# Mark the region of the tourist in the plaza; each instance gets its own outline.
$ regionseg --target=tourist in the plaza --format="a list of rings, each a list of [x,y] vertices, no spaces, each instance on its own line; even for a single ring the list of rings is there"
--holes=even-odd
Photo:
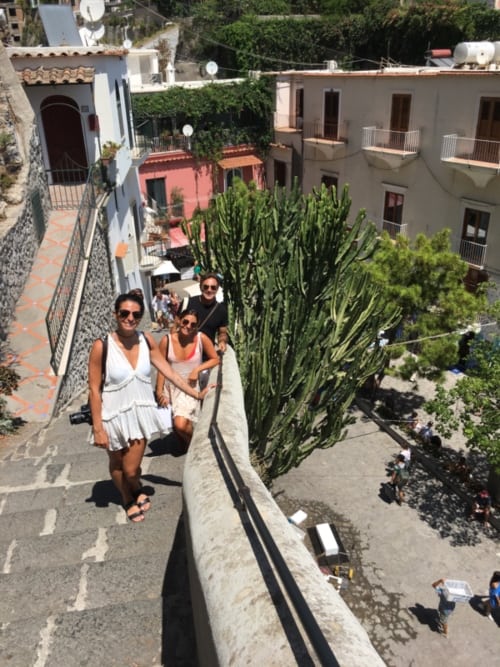
[[[482,489],[475,497],[472,504],[471,511],[468,518],[470,520],[477,518],[482,521],[485,527],[489,527],[489,519],[491,511],[491,506],[492,504],[491,497],[487,489]]]
[[[199,316],[195,310],[185,310],[178,316],[175,330],[163,337],[159,345],[160,354],[168,360],[172,368],[194,388],[199,388],[199,373],[218,365],[219,359],[212,341],[206,334],[198,331]],[[199,407],[199,402],[189,396],[169,381],[165,382],[165,376],[159,372],[157,376],[156,389],[157,400],[160,406],[172,405],[173,421],[174,430],[186,449],[190,445],[193,432],[193,425],[198,421]]]
[[[486,603],[486,614],[489,620],[494,621],[494,616],[497,612],[500,606],[500,578],[498,577],[498,573],[495,573],[491,579],[489,586],[488,599]]]
[[[409,476],[409,472],[407,467],[405,457],[400,453],[396,458],[396,462],[393,469],[391,477],[391,482],[395,490],[396,501],[400,506],[404,500],[405,495],[403,490],[407,483]]]
[[[153,298],[152,303],[152,308],[155,315],[155,319],[159,327],[163,329],[168,328],[169,322],[169,307],[170,301],[169,297],[160,290],[157,290]]]
[[[456,603],[448,600],[445,594],[445,580],[442,578],[435,581],[432,585],[439,596],[438,617],[439,615],[439,630],[447,639],[448,635],[448,629],[449,619],[456,607]]]
[[[94,445],[108,450],[110,475],[120,493],[128,519],[133,522],[143,521],[145,512],[151,508],[151,500],[141,487],[141,464],[147,440],[154,432],[163,432],[164,426],[157,412],[157,406],[151,385],[151,363],[174,385],[197,402],[203,399],[209,388],[199,391],[176,373],[162,355],[151,335],[138,331],[138,326],[144,312],[144,301],[136,295],[122,294],[116,299],[114,311],[117,329],[104,339],[95,340],[90,353],[88,378],[89,384],[89,400],[91,413]]]

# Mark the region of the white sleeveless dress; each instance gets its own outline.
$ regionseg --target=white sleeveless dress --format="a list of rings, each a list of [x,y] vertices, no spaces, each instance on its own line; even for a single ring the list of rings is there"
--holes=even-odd
[[[200,409],[200,402],[167,381],[168,389],[170,396],[173,417],[183,417],[194,423],[198,421]],[[167,359],[174,370],[182,377],[186,380],[193,369],[197,368],[202,363],[203,357],[203,345],[200,331],[196,336],[196,344],[189,358],[184,360],[178,360],[174,352],[172,340],[170,334],[168,334],[168,348]],[[195,389],[199,389],[198,383]]]
[[[153,433],[161,432],[165,433],[171,430],[165,430],[157,413],[157,407],[151,384],[151,369],[149,347],[143,333],[139,332],[139,354],[135,370],[111,335],[107,337],[108,342],[105,380],[102,392],[102,421],[109,438],[109,450],[114,451],[127,448],[131,439],[150,438]]]

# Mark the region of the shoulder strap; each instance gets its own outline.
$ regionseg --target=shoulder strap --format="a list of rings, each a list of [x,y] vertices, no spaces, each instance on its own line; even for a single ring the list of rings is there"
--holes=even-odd
[[[214,306],[206,316],[201,324],[198,325],[198,330],[201,330],[202,328],[210,318],[213,314],[217,308],[219,304],[220,303],[216,301]]]
[[[166,336],[166,345],[165,358],[168,362],[169,343],[170,341],[170,333],[167,333]]]
[[[104,385],[106,376],[106,364],[107,360],[108,342],[108,337],[107,335],[100,338],[102,344],[101,367],[101,392]]]
[[[142,335],[146,341],[146,342],[148,346],[149,350],[151,350],[151,343],[148,336],[145,332],[141,332]]]

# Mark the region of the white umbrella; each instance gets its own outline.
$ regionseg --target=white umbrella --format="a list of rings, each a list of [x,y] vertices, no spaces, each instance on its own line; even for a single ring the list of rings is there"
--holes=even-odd
[[[170,274],[180,274],[179,270],[175,266],[170,260],[166,260],[161,262],[154,270],[152,273],[153,276],[158,276]]]

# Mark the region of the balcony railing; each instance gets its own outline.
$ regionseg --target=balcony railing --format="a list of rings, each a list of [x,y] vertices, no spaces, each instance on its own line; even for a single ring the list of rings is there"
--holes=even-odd
[[[464,239],[460,239],[460,255],[463,260],[474,266],[483,267],[485,263],[487,245],[471,241]]]
[[[302,116],[298,116],[294,114],[282,114],[275,112],[274,115],[274,129],[292,129],[301,130],[303,126],[303,120]]]
[[[389,234],[392,239],[396,239],[397,235],[407,236],[408,223],[399,223],[382,219],[377,225],[378,231],[385,231]]]
[[[313,138],[330,141],[347,143],[347,121],[335,122],[322,122],[317,120],[313,122],[304,124],[303,135],[305,139],[313,139]]]
[[[418,153],[420,141],[420,130],[414,130],[405,132],[381,129],[374,127],[363,127],[362,144],[362,149],[376,149],[389,151],[404,154],[413,154]]]
[[[452,134],[443,136],[441,156],[441,160],[455,161],[477,166],[483,163],[491,168],[500,169],[500,142],[473,138],[461,137],[456,134]]]

